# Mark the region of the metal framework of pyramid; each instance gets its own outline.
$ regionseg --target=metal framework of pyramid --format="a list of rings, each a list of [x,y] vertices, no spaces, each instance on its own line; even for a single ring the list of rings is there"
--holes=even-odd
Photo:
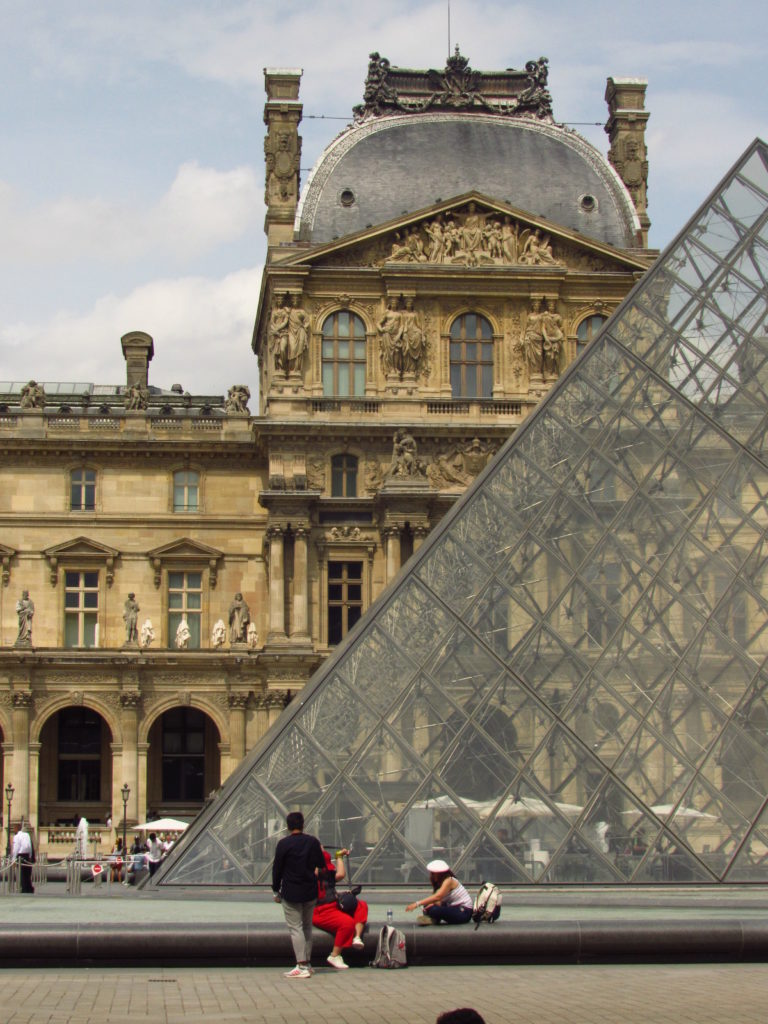
[[[428,860],[443,857],[466,882],[490,878],[502,884],[768,882],[768,452],[768,147],[757,140],[545,400],[508,443],[200,816],[153,882],[160,885],[265,883],[286,810],[300,809],[325,844],[351,846],[355,880],[389,885],[423,879]]]

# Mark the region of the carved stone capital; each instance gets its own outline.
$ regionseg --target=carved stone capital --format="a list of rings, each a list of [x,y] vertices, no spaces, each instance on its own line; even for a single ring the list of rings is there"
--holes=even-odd
[[[246,710],[249,700],[249,693],[236,692],[228,694],[228,706],[230,710]]]
[[[136,690],[137,691],[125,691],[121,692],[119,702],[121,707],[125,709],[136,709],[140,707],[142,700],[142,695],[140,691]]]
[[[34,699],[32,691],[14,691],[12,694],[12,706],[16,709],[28,709],[34,707]]]

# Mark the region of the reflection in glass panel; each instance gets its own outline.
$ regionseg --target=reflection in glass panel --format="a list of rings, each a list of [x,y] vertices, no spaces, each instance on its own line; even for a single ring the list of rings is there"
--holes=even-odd
[[[346,637],[271,733],[242,766],[172,855],[166,881],[213,879],[224,857],[240,877],[264,881],[285,810],[299,806],[326,843],[353,847],[360,882],[403,886],[424,878],[427,860],[443,856],[472,884],[484,876],[514,884],[652,884],[768,882],[768,677],[762,668],[768,651],[768,541],[768,410],[768,289],[768,150],[757,143],[611,320],[610,333],[599,325],[574,370],[562,377],[424,545],[354,639]],[[480,315],[467,311],[451,323],[449,356],[453,395],[471,399],[490,384],[492,333]],[[346,339],[360,336],[354,318],[346,313],[323,326],[329,356],[358,349]],[[334,575],[328,601],[350,607],[362,579],[347,572]],[[169,601],[191,588],[170,574]]]

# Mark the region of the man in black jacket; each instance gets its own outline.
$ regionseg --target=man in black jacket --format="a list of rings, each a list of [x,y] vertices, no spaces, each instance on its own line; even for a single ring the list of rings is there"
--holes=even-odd
[[[317,871],[325,870],[325,861],[320,842],[316,837],[304,834],[304,818],[300,811],[287,814],[286,823],[289,834],[278,842],[273,863],[272,887],[275,901],[282,903],[296,958],[296,967],[284,975],[290,978],[307,978],[311,977],[312,916],[318,893]]]

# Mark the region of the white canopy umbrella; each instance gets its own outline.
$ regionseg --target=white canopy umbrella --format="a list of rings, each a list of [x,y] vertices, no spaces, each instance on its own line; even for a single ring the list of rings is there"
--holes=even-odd
[[[519,816],[532,817],[554,817],[553,806],[562,814],[569,817],[577,817],[583,810],[582,805],[560,802],[553,802],[552,807],[540,798],[526,797],[515,799],[509,798],[503,802],[496,817],[515,817]]]
[[[714,821],[718,820],[717,816],[706,812],[702,812],[692,807],[686,806],[681,806],[676,809],[674,804],[662,804],[651,806],[650,810],[658,817],[666,819],[673,815],[675,819],[682,820],[703,820]],[[633,815],[638,816],[641,812],[634,808],[624,812],[625,815]]]
[[[134,831],[181,832],[188,828],[188,823],[172,818],[160,818],[160,819],[138,824],[132,827]]]

